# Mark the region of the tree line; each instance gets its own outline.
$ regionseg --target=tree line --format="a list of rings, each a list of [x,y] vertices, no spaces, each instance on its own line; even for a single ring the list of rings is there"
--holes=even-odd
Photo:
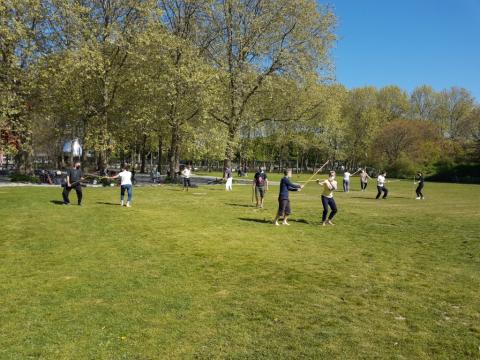
[[[272,168],[290,166],[308,169],[327,158],[352,168],[366,165],[389,169],[401,175],[420,168],[435,174],[442,165],[478,162],[480,137],[480,107],[467,89],[454,87],[437,92],[427,85],[419,87],[409,94],[395,85],[382,88],[365,87],[349,90],[335,82],[330,53],[335,42],[335,15],[330,7],[310,0],[5,0],[0,5],[0,151],[14,156],[17,170],[26,173],[32,172],[35,155],[43,154],[58,167],[63,160],[61,144],[67,139],[79,138],[84,147],[83,161],[103,170],[112,161],[130,162],[140,160],[141,171],[154,159],[158,166],[166,164],[173,175],[182,161],[222,162],[224,166],[261,163]]]

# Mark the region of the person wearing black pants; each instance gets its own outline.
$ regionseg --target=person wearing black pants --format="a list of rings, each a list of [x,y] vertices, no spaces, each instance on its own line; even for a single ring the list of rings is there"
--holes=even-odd
[[[417,197],[416,198],[417,200],[424,199],[424,196],[422,191],[424,187],[424,180],[423,175],[420,171],[417,175],[418,177],[418,185],[416,189],[416,193]]]
[[[376,199],[379,199],[383,191],[383,199],[386,199],[388,195],[388,190],[385,186],[386,181],[386,172],[382,172],[377,178],[377,189],[378,193],[377,194]]]
[[[333,193],[337,188],[337,182],[335,179],[336,174],[335,171],[330,171],[330,175],[329,178],[321,182],[317,179],[317,183],[323,187],[322,197],[321,195],[323,209],[322,218],[322,226],[329,225],[335,225],[332,221],[337,212],[337,209],[335,201],[333,197]],[[328,210],[329,206],[331,210],[329,216],[328,214]],[[327,214],[329,219],[327,221]]]
[[[81,165],[78,161],[73,168],[68,170],[67,173],[66,183],[64,189],[62,193],[64,205],[69,205],[70,203],[69,198],[69,194],[72,189],[75,189],[77,196],[77,201],[80,207],[83,197],[81,184],[80,182],[84,179],[82,170],[81,169]]]

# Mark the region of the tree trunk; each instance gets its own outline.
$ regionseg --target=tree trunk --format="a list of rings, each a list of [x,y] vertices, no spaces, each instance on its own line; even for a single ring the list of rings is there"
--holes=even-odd
[[[233,159],[235,154],[236,142],[237,132],[238,132],[237,128],[234,124],[230,124],[228,130],[228,138],[225,151],[224,168],[231,168]]]
[[[172,127],[171,141],[170,145],[169,156],[169,169],[171,178],[175,180],[177,177],[177,173],[179,165],[178,160],[179,162],[179,153],[180,131],[180,125],[176,122]]]
[[[160,135],[159,137],[158,146],[158,154],[157,165],[157,169],[160,174],[162,173],[162,165],[163,147],[163,139]]]
[[[142,138],[141,151],[140,157],[141,163],[140,173],[145,173],[146,159],[146,150],[147,136],[145,133]]]

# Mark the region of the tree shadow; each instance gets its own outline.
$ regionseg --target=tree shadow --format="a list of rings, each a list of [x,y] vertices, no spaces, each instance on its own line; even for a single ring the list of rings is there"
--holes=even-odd
[[[59,200],[52,200],[49,202],[55,205],[64,205],[64,202]]]

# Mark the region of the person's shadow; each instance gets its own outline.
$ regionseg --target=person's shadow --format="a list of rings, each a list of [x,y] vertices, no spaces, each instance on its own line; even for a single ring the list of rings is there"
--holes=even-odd
[[[121,205],[119,203],[105,202],[96,202],[96,204],[106,205],[119,206]]]
[[[55,205],[63,205],[64,203],[63,201],[57,200],[52,200],[49,202]]]
[[[245,218],[241,217],[243,218],[239,218],[239,220],[243,221],[260,223],[267,224],[272,224],[272,220],[263,219],[249,218]],[[307,224],[309,224],[308,221],[307,221],[303,219],[290,219],[287,221],[291,222]]]
[[[239,207],[243,207],[252,208],[256,206],[252,204],[253,205],[243,204],[229,203],[225,203],[225,205]]]

